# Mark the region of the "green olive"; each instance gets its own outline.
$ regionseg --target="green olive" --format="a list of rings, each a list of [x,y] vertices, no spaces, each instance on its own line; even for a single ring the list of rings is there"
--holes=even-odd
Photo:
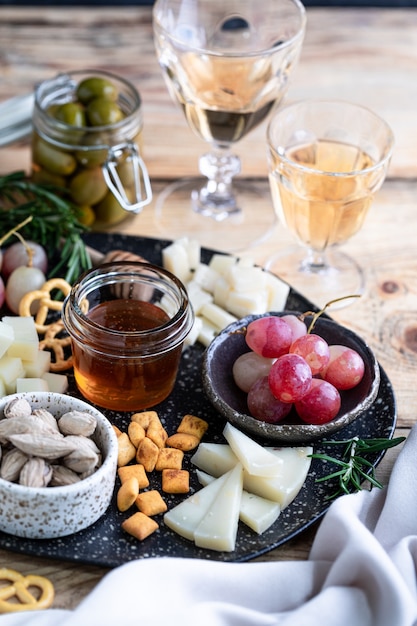
[[[108,192],[102,201],[94,207],[96,217],[96,221],[93,226],[98,229],[108,227],[119,223],[130,215],[120,204],[112,192]]]
[[[77,127],[86,127],[86,119],[84,107],[80,104],[76,102],[68,102],[59,106],[55,112],[55,118],[60,121],[72,126]]]
[[[94,77],[94,76],[85,79],[79,83],[76,92],[76,96],[79,101],[84,104],[87,104],[95,98],[103,98],[112,101],[116,101],[118,96],[118,91],[115,85],[107,79],[102,77]]]
[[[124,119],[124,114],[118,105],[114,102],[101,98],[96,98],[89,103],[87,107],[87,113],[88,121],[91,126],[103,126],[112,125]]]
[[[65,188],[66,182],[65,177],[57,174],[53,174],[45,169],[35,165],[31,174],[31,178],[34,183],[39,184],[48,184],[53,185],[57,187]]]
[[[75,175],[70,182],[69,187],[71,196],[74,202],[79,205],[94,205],[102,200],[108,191],[107,185],[100,167],[84,169]]]
[[[75,171],[77,164],[76,160],[72,154],[59,150],[46,142],[35,134],[32,151],[34,163],[35,163],[49,171],[52,174],[57,174],[62,176],[66,176],[71,174]]]

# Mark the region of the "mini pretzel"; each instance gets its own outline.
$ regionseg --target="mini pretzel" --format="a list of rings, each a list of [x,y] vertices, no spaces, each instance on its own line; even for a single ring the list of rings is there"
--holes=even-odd
[[[0,568],[0,581],[11,582],[6,586],[0,586],[0,614],[18,611],[46,609],[52,605],[54,598],[54,588],[51,582],[47,578],[37,575],[29,575],[25,576],[14,570],[7,568]],[[31,587],[40,590],[40,594],[33,595],[29,590]]]
[[[31,307],[34,302],[39,302],[39,306],[35,318],[35,326],[38,333],[45,333],[50,325],[45,324],[49,311],[61,311],[63,303],[60,301],[51,299],[51,292],[56,289],[60,290],[66,297],[71,289],[71,285],[63,279],[59,278],[52,278],[44,283],[41,289],[31,291],[24,295],[21,300],[19,306],[19,316],[28,317],[32,315],[31,311]]]
[[[51,351],[54,357],[50,364],[50,371],[55,372],[64,371],[71,368],[73,362],[71,353],[67,358],[65,355],[64,349],[70,346],[71,342],[71,339],[68,335],[61,338],[57,336],[64,331],[64,324],[60,319],[59,321],[49,324],[46,331],[43,339],[39,343],[39,348],[43,350],[46,349]]]

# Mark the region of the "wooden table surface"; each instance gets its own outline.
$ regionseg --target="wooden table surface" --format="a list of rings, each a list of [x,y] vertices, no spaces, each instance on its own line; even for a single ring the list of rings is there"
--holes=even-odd
[[[287,100],[311,97],[343,98],[361,103],[375,110],[390,123],[396,137],[396,146],[387,180],[375,200],[364,227],[344,248],[366,269],[366,294],[353,305],[332,313],[337,320],[356,331],[369,342],[392,382],[398,406],[397,434],[406,434],[416,421],[417,399],[417,261],[416,249],[417,227],[417,9],[373,9],[309,8],[307,31],[300,62],[294,74]],[[145,157],[155,194],[168,182],[197,172],[197,161],[205,146],[188,129],[181,112],[170,100],[155,58],[152,37],[150,8],[17,8],[1,7],[0,15],[0,100],[32,91],[34,85],[62,71],[91,68],[108,70],[130,79],[140,91],[143,100]],[[96,585],[106,572],[103,568],[35,558],[0,550],[0,565],[49,576],[56,588],[55,608],[73,608]],[[243,177],[256,179],[267,189],[265,147],[265,128],[264,124],[243,141],[236,150],[243,159]],[[316,531],[314,526],[297,538],[263,556],[261,560],[305,559]],[[30,154],[28,143],[23,141],[0,149],[0,174],[23,169],[29,170]],[[267,240],[246,253],[262,264],[271,253],[289,245],[289,235],[278,225]],[[114,230],[133,234],[157,236],[152,205],[139,216]],[[378,469],[378,476],[386,483],[399,448],[387,453]]]

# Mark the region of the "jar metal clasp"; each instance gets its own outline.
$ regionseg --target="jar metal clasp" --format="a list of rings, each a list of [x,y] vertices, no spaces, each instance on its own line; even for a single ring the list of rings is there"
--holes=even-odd
[[[134,213],[140,213],[144,206],[148,205],[152,200],[152,191],[148,171],[137,146],[134,142],[129,141],[124,144],[112,147],[109,150],[107,158],[102,167],[103,174],[107,185],[122,207],[127,211]],[[133,170],[134,190],[134,200],[132,203],[127,195],[126,190],[121,180],[117,171],[117,167],[120,162],[121,157],[125,157],[126,161],[130,161]]]

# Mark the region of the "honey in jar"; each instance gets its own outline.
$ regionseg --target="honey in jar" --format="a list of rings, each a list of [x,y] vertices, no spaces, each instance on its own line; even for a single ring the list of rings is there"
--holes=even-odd
[[[83,396],[96,405],[117,411],[136,411],[150,408],[158,404],[168,397],[175,383],[184,340],[191,329],[194,318],[185,288],[177,278],[162,268],[144,263],[134,262],[117,262],[103,265],[85,273],[73,287],[63,306],[63,320],[72,341],[73,364],[76,383]]]

